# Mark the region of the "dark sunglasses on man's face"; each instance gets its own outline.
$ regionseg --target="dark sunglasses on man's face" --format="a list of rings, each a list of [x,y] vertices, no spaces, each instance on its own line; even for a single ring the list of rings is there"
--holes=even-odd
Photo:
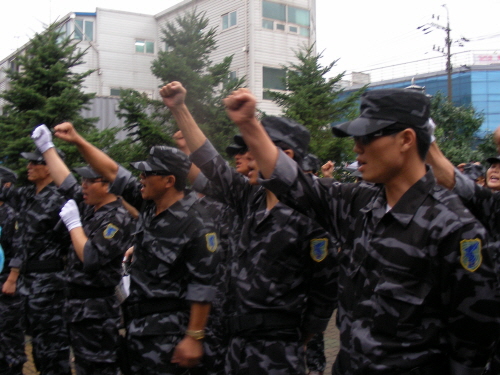
[[[168,171],[142,171],[140,174],[140,178],[145,178],[151,176],[163,176],[172,175],[172,173]]]
[[[43,160],[30,160],[29,163],[35,165],[46,165],[45,161]]]
[[[396,134],[404,130],[405,129],[399,128],[385,128],[375,132],[361,136],[355,136],[353,137],[355,142],[359,142],[363,145],[368,145],[376,139],[382,137],[391,135]]]

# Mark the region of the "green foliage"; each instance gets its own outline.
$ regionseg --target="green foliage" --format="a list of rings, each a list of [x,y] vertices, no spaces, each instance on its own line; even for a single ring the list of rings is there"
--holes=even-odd
[[[175,23],[167,23],[162,32],[162,40],[168,47],[166,51],[160,51],[157,59],[153,61],[151,71],[164,83],[178,81],[182,83],[188,92],[186,100],[186,104],[196,121],[217,149],[222,152],[231,141],[236,129],[227,116],[222,101],[230,92],[242,86],[244,82],[243,78],[232,80],[228,79],[233,56],[225,57],[222,62],[214,65],[209,56],[217,47],[215,38],[216,28],[205,30],[208,25],[208,20],[205,15],[194,10],[176,18]],[[168,114],[165,120],[171,120]]]
[[[314,54],[314,45],[295,52],[299,62],[284,66],[287,70],[285,82],[288,91],[286,93],[267,90],[270,97],[284,110],[284,116],[294,119],[308,128],[311,134],[310,152],[318,156],[322,161],[331,160],[339,163],[354,158],[352,139],[344,138],[333,138],[329,124],[336,122],[356,118],[359,97],[364,92],[365,87],[346,96],[340,85],[344,72],[328,79],[326,76],[336,64],[336,60],[325,66],[320,65],[321,54]]]
[[[472,106],[456,106],[449,102],[443,94],[439,92],[431,99],[431,116],[437,125],[435,133],[436,139],[445,156],[455,165],[465,162],[480,161],[484,160],[485,156],[482,152],[487,150],[486,145],[482,147],[477,146],[485,142],[475,135],[481,126],[484,119],[483,114],[476,112]]]
[[[3,163],[22,174],[25,170],[26,161],[18,157],[21,152],[35,149],[34,145],[30,137],[32,130],[38,125],[44,123],[50,128],[66,120],[72,121],[76,129],[83,134],[93,129],[96,119],[84,118],[80,115],[80,110],[86,107],[95,94],[83,94],[83,81],[94,71],[90,70],[80,73],[73,72],[72,68],[82,64],[86,51],[80,51],[77,44],[68,38],[62,38],[62,34],[57,29],[57,25],[51,25],[42,33],[35,35],[26,50],[26,54],[20,54],[15,61],[20,69],[6,71],[10,84],[10,89],[4,92],[1,97],[6,103],[3,109],[3,113],[0,117],[0,131],[2,135],[0,142],[0,157]],[[68,151],[69,161],[76,152],[65,146]]]

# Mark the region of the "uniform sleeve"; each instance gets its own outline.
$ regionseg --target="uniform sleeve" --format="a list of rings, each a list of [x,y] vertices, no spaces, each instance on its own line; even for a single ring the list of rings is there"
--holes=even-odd
[[[188,256],[186,260],[186,264],[191,276],[187,290],[186,299],[193,302],[210,302],[214,299],[216,291],[213,278],[214,277],[216,264],[215,263],[216,257],[213,255],[220,250],[219,242],[217,234],[211,225],[200,226],[195,235],[188,245]]]
[[[68,199],[74,199],[77,203],[81,203],[83,200],[82,190],[81,186],[77,181],[75,177],[70,173],[58,188],[58,191],[60,194]]]
[[[477,373],[473,370],[484,366],[488,360],[494,343],[498,339],[499,331],[499,301],[497,291],[497,282],[492,259],[490,253],[492,249],[485,240],[485,231],[478,223],[471,223],[462,229],[451,234],[442,241],[439,251],[443,254],[441,268],[441,289],[443,305],[447,316],[449,339],[451,346],[451,365],[454,370],[452,373]],[[457,369],[468,370],[463,372]]]
[[[120,165],[115,180],[110,184],[109,188],[109,192],[118,196],[122,196],[124,200],[130,204],[137,209],[140,210],[143,203],[143,201],[140,190],[141,189],[141,185],[131,172]]]
[[[124,254],[126,250],[130,247],[132,242],[130,233],[131,231],[129,220],[117,221],[107,223],[99,228],[92,237],[87,240],[84,247],[84,257],[83,268],[85,272],[92,272],[102,268],[103,265],[107,264],[113,260],[118,256]]]
[[[338,274],[337,251],[337,243],[332,237],[316,224],[311,223],[312,230],[306,237],[306,249],[311,267],[311,275],[309,283],[309,290],[307,300],[307,305],[302,330],[308,334],[323,332],[326,329],[333,312],[337,305],[337,292]]]
[[[246,178],[229,166],[225,160],[220,156],[211,143],[207,140],[201,147],[190,155],[190,159],[195,165],[199,167],[201,171],[208,180],[200,181],[195,185],[202,190],[200,192],[218,201],[229,205],[234,208],[238,208],[247,192],[249,186]]]

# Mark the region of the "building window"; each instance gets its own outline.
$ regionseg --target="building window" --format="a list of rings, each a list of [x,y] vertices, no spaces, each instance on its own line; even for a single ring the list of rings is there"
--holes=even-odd
[[[135,45],[135,51],[139,53],[154,54],[154,42],[150,41],[142,40],[136,40]]]
[[[222,30],[224,30],[234,26],[237,24],[237,12],[235,11],[233,12],[232,12],[222,15]]]
[[[94,31],[93,29],[94,23],[93,21],[89,21],[77,18],[76,20],[75,18],[74,35],[74,39],[84,41],[93,41],[93,37]]]
[[[263,97],[265,99],[271,99],[266,90],[273,90],[286,91],[286,82],[285,84],[286,76],[286,69],[280,69],[267,67],[263,67],[263,86],[264,90]]]
[[[121,93],[122,90],[121,89],[111,88],[110,91],[110,96],[117,96],[119,97]]]
[[[308,37],[310,33],[310,12],[309,10],[263,0],[262,5],[262,17],[263,15],[262,27],[266,29],[284,31]]]

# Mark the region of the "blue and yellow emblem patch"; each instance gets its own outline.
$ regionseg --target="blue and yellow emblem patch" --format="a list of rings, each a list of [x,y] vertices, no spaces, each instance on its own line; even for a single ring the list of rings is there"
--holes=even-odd
[[[324,238],[320,239],[314,239],[310,241],[310,249],[311,247],[310,254],[312,259],[317,262],[321,262],[322,261],[326,258],[327,254],[328,239]]]
[[[482,264],[481,241],[480,239],[474,239],[470,240],[462,240],[460,243],[460,253],[461,251],[460,261],[464,269],[468,271],[473,272],[477,270],[480,266]]]
[[[112,239],[117,232],[118,232],[119,228],[114,225],[110,223],[110,224],[106,225],[108,226],[104,229],[103,234],[104,238],[107,239]]]
[[[210,252],[215,252],[218,246],[218,239],[216,234],[212,232],[211,233],[207,233],[205,236],[206,240],[207,248]]]

